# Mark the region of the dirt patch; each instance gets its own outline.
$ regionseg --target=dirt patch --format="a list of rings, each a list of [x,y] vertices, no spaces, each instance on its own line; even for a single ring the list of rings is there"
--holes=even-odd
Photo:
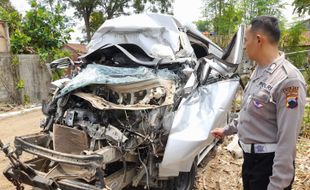
[[[195,190],[226,190],[228,189],[233,190],[237,190],[242,189],[241,171],[241,167],[243,160],[241,159],[234,159],[233,157],[225,148],[231,140],[231,138],[226,138],[221,142],[210,152],[210,156],[204,159],[198,168],[198,173],[196,177]]]
[[[14,137],[33,133],[40,131],[39,125],[42,114],[40,110],[36,111],[35,111],[27,113],[21,115],[0,120],[0,138],[5,144],[9,142],[12,147],[13,145]],[[5,156],[3,152],[0,152],[0,189],[3,190],[13,190],[15,189],[13,185],[4,177],[2,173],[5,168],[9,165],[8,159]],[[30,158],[32,157],[29,155],[25,155],[25,159]],[[31,188],[27,187],[26,186],[26,190]]]

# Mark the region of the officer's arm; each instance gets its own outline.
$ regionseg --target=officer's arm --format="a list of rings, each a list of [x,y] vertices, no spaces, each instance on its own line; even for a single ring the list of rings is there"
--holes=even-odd
[[[224,127],[224,131],[223,133],[225,136],[235,134],[237,133],[237,126],[239,121],[239,117],[234,119],[229,123],[229,124]]]
[[[306,88],[304,84],[297,79],[286,79],[289,81],[284,81],[277,91],[276,99],[277,117],[277,126],[278,130],[277,137],[278,141],[277,144],[272,172],[272,176],[270,178],[270,182],[268,186],[268,190],[282,190],[290,185],[294,175],[294,168],[293,163],[295,158],[296,152],[296,144],[301,123],[303,117],[305,102],[306,104]]]

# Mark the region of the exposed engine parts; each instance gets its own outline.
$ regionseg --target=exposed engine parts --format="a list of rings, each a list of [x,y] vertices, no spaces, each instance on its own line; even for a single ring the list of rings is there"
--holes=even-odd
[[[143,14],[122,17],[106,21],[94,35],[88,46],[88,52],[80,57],[81,61],[75,65],[69,58],[63,58],[49,63],[49,69],[63,69],[66,65],[73,71],[71,76],[52,82],[55,88],[50,99],[42,104],[42,108],[45,118],[41,124],[42,132],[15,138],[15,150],[11,152],[0,142],[1,148],[13,164],[3,173],[17,188],[22,189],[21,182],[31,186],[51,190],[57,189],[98,190],[120,190],[130,186],[134,187],[143,186],[147,189],[154,188],[169,190],[192,190],[197,166],[215,144],[214,138],[209,135],[212,128],[223,127],[226,123],[231,104],[238,87],[240,78],[235,73],[241,58],[243,28],[241,27],[229,48],[225,52],[219,47],[192,27],[183,25],[172,16],[157,14]],[[22,162],[18,159],[24,151],[34,155],[32,159]]]

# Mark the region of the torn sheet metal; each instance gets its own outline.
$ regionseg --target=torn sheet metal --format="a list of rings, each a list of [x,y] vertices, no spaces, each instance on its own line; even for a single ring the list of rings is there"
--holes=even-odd
[[[178,176],[180,171],[183,172],[189,172],[191,168],[193,161],[195,158],[203,148],[212,142],[213,138],[210,134],[211,129],[218,127],[223,127],[227,121],[227,114],[228,112],[239,85],[239,79],[232,79],[228,80],[222,81],[197,88],[195,92],[190,96],[182,100],[178,110],[177,110],[169,136],[164,155],[162,163],[160,165],[159,176],[163,177],[170,176]]]
[[[214,55],[219,58],[221,58],[223,54],[223,50],[218,45],[213,42],[199,31],[193,24],[186,24],[185,27],[189,36],[191,36],[199,41],[204,42],[202,43],[208,44],[208,51],[209,53]]]
[[[95,51],[107,44],[133,44],[137,45],[141,48],[151,57],[163,58],[167,58],[174,59],[175,54],[181,49],[180,34],[179,28],[182,28],[182,26],[173,16],[169,15],[165,15],[150,13],[145,14],[140,14],[128,16],[123,16],[105,21],[103,25],[96,31],[87,47],[88,51],[87,54]],[[182,56],[190,57],[193,52],[192,46],[185,46],[187,54]]]
[[[53,168],[45,175],[45,178],[47,178],[55,180],[55,181],[63,179],[82,179],[88,182],[90,182],[95,179],[96,169],[89,167],[75,166],[67,164],[59,163],[61,164],[58,164]]]
[[[108,101],[103,98],[91,93],[77,92],[76,91],[73,95],[77,96],[83,99],[84,99],[92,104],[92,106],[100,110],[118,109],[121,110],[135,110],[148,109],[152,109],[164,106],[173,104],[174,100],[175,87],[171,81],[165,80],[167,81],[163,82],[165,88],[167,92],[165,99],[163,103],[159,105],[153,105],[141,102],[141,103],[125,105],[121,104],[117,104]],[[121,88],[118,86],[114,88],[120,90],[117,92],[129,92],[125,89]],[[137,87],[137,91],[141,89]],[[134,91],[135,90],[131,91],[134,92]],[[144,87],[146,86],[141,86]]]
[[[60,96],[79,88],[84,87],[91,84],[101,84],[118,85],[135,83],[145,81],[156,79],[170,80],[174,80],[178,77],[173,72],[166,69],[161,69],[156,71],[152,69],[145,67],[127,68],[106,66],[97,64],[90,64],[68,83],[61,91]]]

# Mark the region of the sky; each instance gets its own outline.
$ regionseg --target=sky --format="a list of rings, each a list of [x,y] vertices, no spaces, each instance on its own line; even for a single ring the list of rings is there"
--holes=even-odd
[[[202,11],[202,4],[203,6],[202,0],[175,0],[173,5],[174,15],[175,17],[183,23],[190,23],[197,20],[201,19],[202,15],[201,13]],[[28,0],[10,0],[12,4],[17,10],[23,14],[28,10],[30,9],[30,5],[28,4]],[[286,19],[290,22],[292,22],[294,17],[297,17],[297,15],[293,15],[293,8],[291,5],[293,1],[294,0],[286,0],[284,1],[288,3],[287,4],[286,8],[282,10],[282,12]],[[74,23],[77,23],[74,28],[75,31],[76,32],[72,33],[71,39],[72,38],[71,42],[77,42],[76,38],[81,36],[81,31],[83,27],[83,22],[82,20],[78,20]],[[73,10],[67,12],[68,16],[73,16]]]

